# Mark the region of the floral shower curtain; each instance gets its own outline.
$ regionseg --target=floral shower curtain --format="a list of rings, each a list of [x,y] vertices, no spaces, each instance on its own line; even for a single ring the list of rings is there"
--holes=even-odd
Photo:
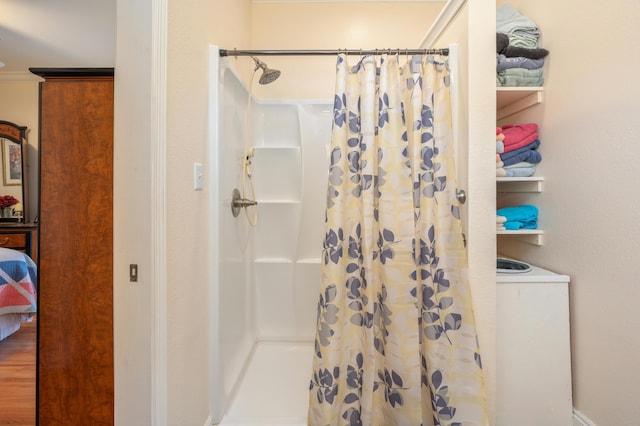
[[[400,67],[398,55],[382,55],[378,66],[375,56],[365,56],[354,66],[349,66],[345,54],[338,57],[323,259],[313,371],[310,383],[309,426],[358,425],[370,426],[487,425],[488,419],[481,363],[467,277],[467,263],[457,201],[451,127],[447,57],[438,55],[416,56]]]

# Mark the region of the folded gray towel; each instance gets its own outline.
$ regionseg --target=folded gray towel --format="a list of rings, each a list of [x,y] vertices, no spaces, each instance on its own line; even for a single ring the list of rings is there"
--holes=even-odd
[[[496,33],[496,49],[497,53],[502,54],[507,57],[522,57],[532,59],[539,59],[543,58],[549,54],[548,50],[540,48],[534,48],[536,49],[512,46],[509,43],[509,36],[503,33]]]

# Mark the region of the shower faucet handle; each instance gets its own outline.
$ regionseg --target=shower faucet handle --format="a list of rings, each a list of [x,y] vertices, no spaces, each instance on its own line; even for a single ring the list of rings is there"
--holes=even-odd
[[[252,200],[243,198],[238,198],[233,200],[232,199],[232,204],[234,207],[238,207],[240,208],[253,206],[258,204],[257,201]]]
[[[233,216],[236,217],[239,215],[241,208],[245,208],[257,205],[257,201],[248,199],[242,197],[238,189],[234,189],[232,193],[232,197],[231,206]]]

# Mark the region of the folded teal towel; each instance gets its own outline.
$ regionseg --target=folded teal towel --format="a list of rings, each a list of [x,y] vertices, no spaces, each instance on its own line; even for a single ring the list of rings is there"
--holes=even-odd
[[[532,205],[520,205],[522,206],[506,207],[497,210],[496,215],[506,217],[507,221],[503,224],[505,228],[509,230],[526,229],[537,229],[538,208]]]

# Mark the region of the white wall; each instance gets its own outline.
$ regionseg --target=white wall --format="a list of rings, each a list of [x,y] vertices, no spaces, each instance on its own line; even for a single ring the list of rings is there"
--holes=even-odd
[[[510,117],[515,122],[524,119],[539,122],[542,158],[539,169],[545,178],[544,191],[536,200],[540,210],[540,223],[545,232],[543,248],[517,243],[507,244],[509,253],[571,277],[570,292],[572,363],[574,406],[597,425],[633,425],[640,419],[639,391],[640,373],[637,363],[640,358],[640,318],[637,307],[640,291],[637,268],[640,250],[640,225],[637,214],[640,204],[638,193],[640,151],[638,109],[640,94],[637,71],[640,66],[640,3],[633,0],[622,0],[613,7],[607,2],[594,2],[538,0],[519,0],[510,3],[539,25],[542,32],[541,46],[551,50],[546,62],[544,102],[533,110],[533,115]]]
[[[249,46],[250,0],[221,0],[217,1],[197,0],[187,3],[170,0],[168,14],[168,28],[167,147],[167,297],[168,425],[202,425],[209,414],[209,325],[210,320],[209,303],[208,225],[209,219],[207,188],[202,191],[193,191],[193,162],[205,164],[205,182],[209,181],[208,175],[217,171],[207,169],[208,145],[208,125],[209,45],[230,46]]]
[[[254,3],[252,10],[252,49],[345,49],[408,48],[417,47],[445,2],[350,2],[344,3],[324,2],[285,2],[281,3]],[[272,67],[283,71],[278,81],[266,86],[256,87],[255,94],[259,98],[333,99],[335,79],[335,56],[288,57],[262,57]]]
[[[28,195],[28,216],[25,221],[33,221],[37,213],[37,200],[39,160],[38,156],[39,132],[39,82],[35,81],[0,81],[0,97],[2,101],[0,105],[0,120],[12,122],[20,126],[27,126],[27,139],[28,145],[26,149],[28,165],[27,175]],[[0,195],[14,195],[21,200],[21,194],[18,187],[7,187]],[[15,193],[9,192],[15,189]],[[2,188],[0,180],[0,189]]]
[[[206,163],[208,118],[208,44],[249,45],[250,2],[234,0],[171,2],[156,0],[152,2],[136,1],[118,1],[115,119],[114,253],[114,329],[115,337],[116,425],[161,424],[165,418],[168,425],[204,424],[209,414],[208,291],[208,216],[206,191],[193,191],[193,162]],[[152,73],[157,72],[153,62],[154,43],[167,37],[166,127],[153,127],[153,120],[164,113],[152,110],[153,106],[165,106],[158,98],[165,88],[163,82],[153,85]],[[167,407],[159,407],[159,418],[152,417],[154,392],[160,391],[153,381],[158,375],[153,364],[158,359],[166,362]],[[153,192],[165,176],[157,178],[155,165],[166,171],[166,230],[160,231],[151,227],[164,219],[157,217],[156,199]],[[162,251],[163,247],[152,248],[156,237],[167,231],[166,270],[151,271],[153,250]],[[167,291],[155,302],[167,304],[166,323],[154,324],[151,302],[165,275]],[[159,329],[166,329],[167,351],[154,354],[152,335]],[[128,266],[131,262],[139,264],[139,281],[135,285],[128,282]],[[153,155],[164,148],[161,139],[166,133],[166,164],[158,164]],[[167,33],[152,34],[152,30],[162,29],[166,11]],[[155,260],[162,257],[162,252],[155,255]],[[161,269],[166,265],[154,265]]]
[[[119,0],[117,6],[117,29],[114,98],[114,334],[115,424],[120,425],[151,425],[152,361],[151,338],[152,333],[151,312],[151,301],[153,293],[153,283],[151,279],[151,165],[151,85],[149,78],[151,68],[151,3],[141,0]],[[139,279],[137,283],[129,283],[129,266],[132,262],[139,265]]]

